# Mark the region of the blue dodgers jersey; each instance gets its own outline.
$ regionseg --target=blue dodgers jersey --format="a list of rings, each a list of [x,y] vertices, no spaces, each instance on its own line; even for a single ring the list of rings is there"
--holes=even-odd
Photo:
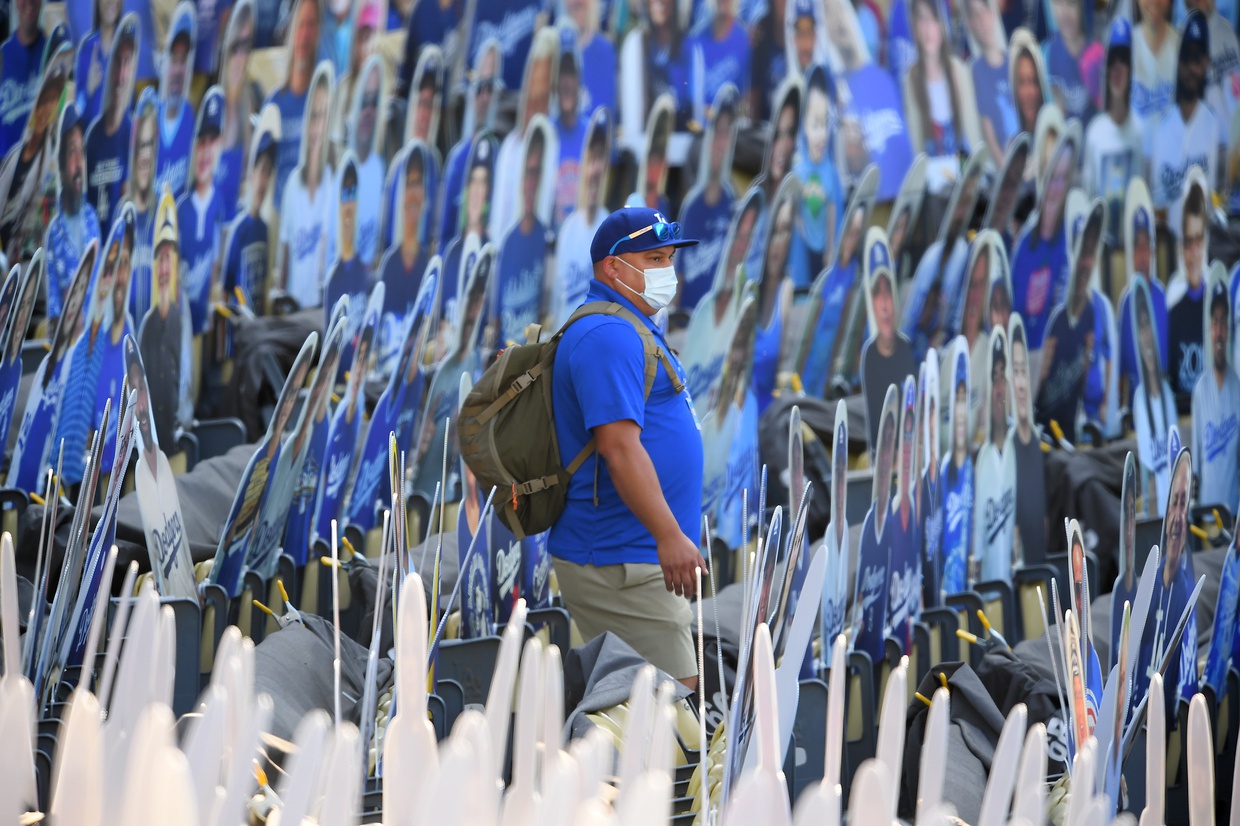
[[[772,400],[777,379],[780,352],[784,328],[781,303],[777,303],[769,325],[763,327],[759,318],[756,332],[752,370],[752,386],[757,398],[759,414],[763,412]]]
[[[244,209],[245,205],[240,203],[240,189],[242,177],[245,173],[246,158],[244,145],[239,142],[234,146],[220,149],[214,185],[221,195],[221,199],[226,215],[231,216],[239,209]]]
[[[717,41],[709,27],[703,30],[693,41],[701,50],[705,72],[703,78],[703,100],[712,102],[723,85],[732,83],[743,97],[747,93],[751,74],[749,37],[744,26],[738,21],[734,21],[731,30],[722,41]]]
[[[122,187],[128,176],[130,141],[132,122],[127,112],[115,134],[108,135],[102,116],[94,121],[86,132],[84,145],[87,174],[86,200],[94,206],[100,225],[111,227],[113,217],[113,211],[121,200]]]
[[[330,541],[332,521],[340,516],[345,492],[345,484],[350,474],[353,463],[355,447],[358,443],[363,417],[362,403],[360,398],[351,423],[347,417],[348,410],[347,401],[341,402],[332,419],[319,480],[311,541],[320,537]]]
[[[940,473],[940,480],[943,487],[942,505],[943,511],[943,521],[941,538],[942,556],[942,591],[949,596],[968,589],[968,567],[972,534],[972,515],[974,494],[973,483],[973,459],[966,455],[964,463],[959,470],[954,467],[950,453],[944,457]]]
[[[588,93],[588,101],[583,99],[582,116],[588,118],[598,107],[606,107],[609,111],[616,112],[616,94],[617,60],[614,44],[600,33],[596,33],[588,44],[582,48],[582,78],[584,90]]]
[[[101,36],[96,32],[92,32],[81,41],[77,51],[76,68],[76,105],[80,121],[84,124],[90,124],[101,112],[105,70],[109,57],[103,53]],[[99,83],[93,90],[89,88],[89,83],[92,62],[97,65],[100,79]],[[86,4],[80,4],[81,8],[90,9]]]
[[[528,325],[542,323],[542,300],[548,250],[547,231],[536,219],[529,234],[522,232],[520,221],[512,227],[501,246],[496,266],[497,280],[493,293],[496,306],[491,309],[500,320],[499,346],[503,347],[508,343],[524,343],[526,339],[525,331]]]
[[[41,34],[30,47],[23,46],[14,34],[0,45],[0,65],[3,69],[0,81],[0,157],[7,155],[8,151],[20,141],[38,91],[47,36]]]
[[[273,91],[265,103],[275,105],[280,112],[281,120],[281,136],[277,148],[273,197],[273,204],[283,204],[283,191],[288,178],[300,161],[300,147],[302,135],[302,123],[305,111],[307,95],[294,93],[285,85]]]
[[[1021,314],[1025,326],[1029,350],[1040,351],[1052,308],[1061,303],[1068,277],[1069,264],[1065,234],[1061,227],[1048,242],[1041,239],[1036,222],[1032,218],[1017,241],[1012,255],[1011,272],[1013,295],[1013,311]]]
[[[182,196],[177,205],[179,237],[183,278],[182,287],[189,304],[192,321],[192,331],[196,334],[205,332],[211,318],[211,274],[221,252],[221,236],[224,224],[224,206],[218,190],[213,187],[204,204],[199,204],[193,191]]]
[[[1014,100],[1011,93],[1008,63],[1006,59],[997,67],[991,66],[984,57],[978,56],[970,63],[970,67],[975,89],[979,115],[989,120],[993,127],[998,146],[1007,147],[1012,137],[1020,131]]]
[[[1138,371],[1135,336],[1131,308],[1132,294],[1131,290],[1126,290],[1121,301],[1119,322],[1120,330],[1120,374],[1129,378],[1129,399],[1121,400],[1121,404],[1131,404],[1132,396],[1140,382]],[[1147,281],[1160,350],[1161,360],[1164,372],[1168,363],[1168,318],[1164,288],[1157,279]]]
[[[683,533],[696,542],[700,534],[704,450],[689,391],[676,392],[664,368],[659,369],[649,398],[643,402],[645,359],[641,338],[626,319],[591,315],[568,327],[557,350],[553,378],[553,402],[556,412],[556,429],[562,460],[569,463],[585,445],[596,426],[630,419],[642,427],[641,440],[653,463],[663,494]],[[550,532],[549,547],[552,556],[580,564],[604,565],[625,563],[658,564],[656,540],[622,501],[606,466],[593,454],[570,480],[565,510]],[[608,286],[593,280],[586,301],[613,301],[643,318],[632,303]],[[655,325],[647,318],[646,323],[669,356],[682,383],[685,374]],[[598,506],[594,505],[596,468]],[[604,358],[609,369],[599,369]]]
[[[249,306],[256,307],[262,302],[255,301],[263,296],[268,273],[268,230],[265,221],[242,212],[233,223],[225,256],[222,279],[226,302],[232,300],[235,288],[240,287]]]
[[[825,393],[831,367],[829,363],[844,308],[856,279],[856,260],[846,265],[837,265],[828,271],[821,296],[822,304],[811,338],[812,342],[802,374],[803,383],[808,393],[816,395]]]
[[[547,11],[550,4],[544,0],[489,0],[478,5],[473,22],[469,66],[476,66],[483,46],[491,38],[498,40],[502,53],[503,79],[506,89],[517,90],[522,89],[524,72],[535,29],[539,24],[539,14]]]
[[[891,201],[897,197],[906,172],[911,165],[913,156],[899,90],[889,74],[873,62],[867,64],[847,74],[846,81],[853,94],[848,109],[861,125],[866,149],[872,162],[878,165],[879,173],[878,201]]]
[[[313,430],[306,439],[300,474],[294,482],[294,490],[284,535],[283,551],[290,555],[298,566],[304,565],[308,557],[315,498],[329,433],[330,421],[326,419],[322,423],[307,422],[305,426]]]
[[[688,195],[681,207],[678,219],[682,226],[689,227],[694,237],[699,239],[700,244],[679,250],[675,259],[675,266],[680,279],[680,287],[677,300],[680,309],[692,311],[711,287],[725,248],[735,199],[727,184],[722,187],[719,202],[713,206],[706,202],[704,189],[696,189]]]
[[[187,186],[189,158],[193,147],[194,111],[189,102],[182,99],[179,111],[171,121],[167,117],[167,104],[160,102],[158,124],[159,145],[156,172],[156,192],[160,192],[165,184],[169,186],[174,198],[180,198],[186,191]]]
[[[888,588],[891,532],[887,529],[890,525],[891,515],[887,513],[882,536],[877,531],[876,503],[868,511],[862,526],[858,554],[858,564],[856,588],[856,603],[860,606],[861,622],[855,645],[856,649],[867,653],[873,662],[878,662],[883,655],[888,603]]]

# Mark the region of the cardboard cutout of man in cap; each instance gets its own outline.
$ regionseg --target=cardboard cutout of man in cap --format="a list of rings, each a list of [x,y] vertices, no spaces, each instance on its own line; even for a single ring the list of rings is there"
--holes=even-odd
[[[153,421],[160,444],[171,445],[176,443],[177,419],[181,398],[183,325],[189,321],[181,317],[180,254],[176,208],[169,189],[165,188],[160,200],[153,240],[153,261],[149,287],[154,301],[142,321],[139,332],[139,345],[150,386]],[[140,278],[141,274],[135,271],[135,278]]]
[[[1209,30],[1202,15],[1194,11],[1187,16],[1180,43],[1174,103],[1166,109],[1161,121],[1151,132],[1150,177],[1154,208],[1168,211],[1168,222],[1174,229],[1180,222],[1180,196],[1190,168],[1200,166],[1210,187],[1216,179],[1220,129],[1216,115],[1205,102],[1206,80],[1209,67]]]
[[[1167,456],[1168,431],[1175,426],[1177,420],[1173,392],[1164,377],[1159,343],[1160,339],[1154,320],[1149,288],[1144,277],[1138,277],[1133,280],[1130,308],[1140,363],[1140,371],[1132,402],[1139,457],[1143,472],[1148,479],[1141,486],[1150,493],[1147,506],[1163,508],[1169,489],[1172,457]]]
[[[1106,58],[1103,91],[1104,108],[1088,122],[1084,138],[1083,183],[1087,196],[1102,198],[1106,206],[1106,233],[1112,244],[1117,243],[1123,236],[1124,206],[1129,180],[1143,168],[1145,124],[1131,106],[1133,64],[1132,49],[1133,34],[1129,21],[1119,16],[1111,23]]]
[[[181,0],[173,13],[159,93],[160,117],[158,162],[156,174],[157,191],[167,184],[175,198],[180,198],[186,191],[189,178],[189,156],[193,150],[196,137],[194,111],[188,100],[196,38],[195,11],[193,3]]]
[[[950,346],[952,373],[952,390],[950,394],[950,448],[943,457],[940,473],[942,488],[943,526],[942,543],[943,571],[941,585],[943,593],[949,596],[968,589],[976,577],[972,522],[975,496],[973,459],[971,455],[968,422],[969,376],[970,372],[968,353],[962,337],[957,337]]]
[[[347,298],[346,316],[349,322],[341,361],[343,365],[352,365],[353,355],[363,323],[371,287],[370,271],[361,260],[356,244],[359,206],[359,172],[356,159],[352,152],[347,152],[341,161],[338,185],[337,211],[338,231],[337,258],[332,262],[324,288],[323,305],[328,308],[334,307],[342,297]],[[338,382],[344,380],[344,370],[337,377]],[[330,320],[329,313],[325,318],[325,327]]]
[[[211,322],[213,305],[221,298],[219,277],[223,234],[228,216],[223,196],[216,184],[224,100],[222,89],[214,85],[207,91],[201,103],[192,157],[192,178],[190,190],[178,200],[178,227],[186,228],[180,234],[181,255],[185,265],[184,291],[190,307],[192,334],[199,335],[205,333]]]
[[[421,287],[432,253],[430,239],[425,235],[430,223],[427,219],[431,202],[428,196],[426,173],[432,160],[429,148],[420,141],[415,140],[398,156],[394,174],[399,193],[393,224],[400,228],[395,243],[385,252],[379,268],[380,280],[385,284],[385,306],[379,346],[379,371],[385,373],[394,368],[394,359],[400,351],[407,320],[415,301],[421,293]]]
[[[891,384],[884,395],[875,453],[875,466],[872,488],[872,504],[862,524],[859,543],[854,608],[859,617],[855,648],[865,652],[872,658],[880,658],[886,634],[890,592],[891,543],[894,533],[891,495],[899,435],[897,411],[902,409],[899,387]]]
[[[6,486],[28,491],[35,490],[42,484],[51,456],[52,440],[62,408],[84,304],[96,256],[97,244],[87,246],[65,300],[64,309],[50,337],[51,347],[36,371],[26,398],[16,443],[6,478]],[[37,253],[29,266],[42,276],[44,269],[44,257]]]
[[[1194,463],[1198,471],[1197,501],[1203,504],[1222,504],[1234,515],[1240,505],[1240,382],[1231,359],[1231,302],[1225,275],[1221,267],[1216,267],[1210,279],[1208,290],[1209,299],[1205,303],[1205,346],[1207,366],[1198,379],[1192,395],[1192,432]]]
[[[0,101],[5,102],[0,112],[0,157],[5,156],[19,141],[34,104],[38,91],[37,79],[43,70],[43,62],[47,37],[41,26],[42,0],[29,0],[13,4],[16,26],[9,37],[0,46],[0,65],[4,67],[3,78],[0,82]]]
[[[1168,347],[1167,378],[1175,394],[1177,410],[1181,415],[1189,414],[1191,396],[1199,376],[1206,371],[1205,353],[1203,349],[1206,288],[1209,275],[1210,189],[1200,169],[1193,167],[1185,178],[1178,229],[1180,268],[1167,283]]]
[[[563,598],[587,637],[612,629],[655,665],[690,687],[696,685],[697,669],[689,629],[689,603],[676,597],[695,593],[694,570],[707,568],[698,550],[702,496],[703,450],[698,422],[679,361],[663,343],[667,361],[657,372],[649,398],[644,398],[645,351],[634,324],[641,324],[661,343],[663,335],[651,318],[673,300],[677,286],[673,257],[677,248],[694,243],[655,209],[625,208],[605,218],[591,245],[594,274],[586,302],[613,302],[633,317],[590,315],[569,326],[560,341],[552,385],[558,443],[564,456],[576,456],[591,439],[597,447],[569,481],[566,508],[550,532],[549,543]],[[642,604],[637,618],[622,619],[625,604]],[[617,572],[624,572],[623,579],[605,584]],[[598,478],[596,507],[594,479]]]
[[[89,240],[100,240],[101,232],[98,216],[93,207],[86,199],[86,160],[84,148],[84,134],[85,128],[74,105],[68,104],[60,116],[58,157],[60,192],[57,211],[48,225],[45,246],[49,273],[47,300],[47,314],[49,322],[59,316],[64,294],[71,282],[72,276]]]
[[[124,203],[101,251],[96,290],[99,284],[110,283],[108,325],[103,341],[104,351],[97,385],[93,390],[94,422],[101,422],[105,405],[110,400],[115,410],[122,393],[126,372],[124,347],[126,338],[134,336],[135,328],[128,310],[133,274],[132,258],[134,245],[135,215],[131,204]],[[101,472],[110,474],[114,457],[115,429],[110,427],[105,437],[101,461]]]
[[[983,357],[988,367],[984,382],[986,400],[983,406],[983,417],[987,421],[986,440],[978,451],[975,465],[976,491],[973,519],[973,554],[980,559],[980,579],[985,581],[998,580],[1010,581],[1012,571],[1024,563],[1012,538],[1015,530],[1017,477],[1015,451],[1007,450],[1009,393],[1009,366],[1007,334],[1005,327],[995,326],[989,336],[989,352]]]
[[[278,113],[273,109],[265,109],[253,138],[246,182],[246,202],[225,230],[222,283],[225,300],[232,301],[239,289],[243,301],[258,314],[264,313],[269,273],[269,227],[263,215],[263,208],[272,189],[278,143]]]
[[[882,387],[894,385],[901,386],[905,376],[916,376],[917,368],[910,343],[898,330],[894,279],[891,272],[889,252],[880,228],[872,228],[867,239],[866,299],[871,335],[865,344],[861,356],[862,387],[866,402],[867,428],[872,451],[877,448],[878,426],[878,414],[881,410]]]
[[[540,219],[538,210],[540,197],[549,173],[554,174],[558,152],[555,133],[546,117],[536,116],[527,129],[522,164],[519,217],[506,233],[499,245],[493,294],[496,305],[491,311],[499,323],[499,342],[501,347],[525,341],[528,325],[543,323],[549,313],[544,291],[551,235],[547,225]]]
[[[87,200],[94,206],[101,226],[110,226],[129,175],[132,126],[131,108],[135,83],[135,70],[141,45],[137,16],[128,13],[121,21],[108,62],[100,113],[90,124],[85,133],[85,147],[87,178]]]

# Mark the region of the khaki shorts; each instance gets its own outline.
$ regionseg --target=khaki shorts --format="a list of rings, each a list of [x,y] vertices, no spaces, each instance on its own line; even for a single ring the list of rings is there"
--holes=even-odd
[[[585,640],[590,640],[606,631],[615,633],[645,659],[677,680],[698,676],[697,659],[691,631],[692,613],[689,600],[667,591],[660,566],[653,564],[627,564],[604,566],[580,565],[558,558],[553,562],[564,603]]]

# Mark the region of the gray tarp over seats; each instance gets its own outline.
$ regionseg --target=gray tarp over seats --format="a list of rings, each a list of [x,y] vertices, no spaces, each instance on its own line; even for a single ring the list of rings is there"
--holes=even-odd
[[[1119,507],[1125,458],[1129,450],[1136,454],[1136,441],[1123,440],[1097,450],[1081,450],[1074,452],[1054,450],[1045,455],[1044,474],[1048,516],[1047,553],[1066,553],[1067,543],[1063,523],[1065,518],[1079,520],[1088,550],[1092,550],[1098,558],[1100,578],[1099,591],[1108,590],[1118,573],[1116,557],[1119,533]]]
[[[303,615],[305,627],[291,626],[269,635],[255,649],[255,694],[269,694],[274,706],[269,732],[285,740],[292,740],[297,725],[308,712],[318,708],[334,714],[334,630],[329,620],[312,615]],[[341,638],[341,712],[343,721],[358,724],[360,717],[368,650],[346,637]],[[393,665],[388,658],[379,658],[377,684],[381,693],[393,680]]]
[[[219,401],[219,409],[213,414],[222,417],[236,417],[244,423],[249,441],[257,441],[264,428],[261,412],[262,388],[268,384],[263,366],[265,359],[273,357],[283,375],[287,373],[310,332],[322,332],[326,320],[324,308],[314,308],[283,316],[268,316],[251,319],[238,319],[234,327],[233,340],[234,365],[231,379]],[[273,404],[278,387],[271,391]]]

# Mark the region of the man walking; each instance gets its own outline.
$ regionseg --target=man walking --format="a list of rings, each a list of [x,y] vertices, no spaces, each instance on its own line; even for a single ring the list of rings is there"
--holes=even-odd
[[[611,630],[653,664],[692,689],[697,683],[696,657],[690,631],[691,611],[686,599],[696,593],[695,568],[707,568],[699,552],[703,456],[700,429],[682,369],[652,318],[675,296],[677,281],[672,261],[676,248],[698,243],[681,237],[681,228],[651,208],[624,208],[605,218],[590,245],[594,273],[585,301],[618,304],[618,312],[586,316],[568,327],[556,351],[552,392],[561,457],[575,457],[592,438],[597,448],[570,479],[565,510],[551,530],[549,543],[564,601],[586,640]],[[665,355],[645,399],[646,348],[637,324],[644,326]]]

